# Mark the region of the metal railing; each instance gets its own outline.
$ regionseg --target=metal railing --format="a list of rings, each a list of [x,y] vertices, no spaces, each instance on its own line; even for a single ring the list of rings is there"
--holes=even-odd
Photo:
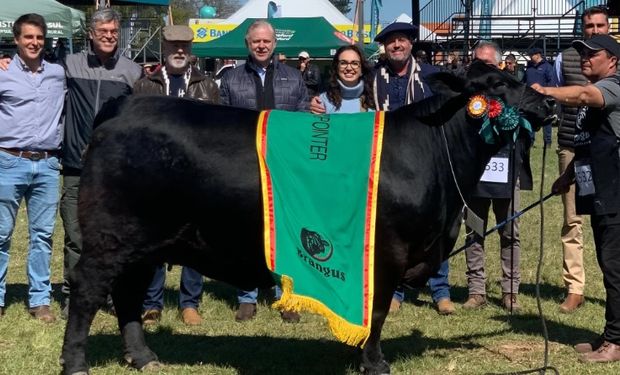
[[[161,59],[161,26],[152,19],[132,19],[122,23],[119,44],[121,47],[121,53],[128,58],[135,61],[139,60],[143,63],[157,61],[158,63]]]
[[[527,1],[499,0],[489,1],[486,14],[482,13],[483,0],[473,0],[470,16],[466,15],[465,4],[466,0],[432,0],[420,10],[421,23],[427,26],[432,33],[422,36],[421,40],[459,49],[480,39],[491,39],[507,49],[526,49],[530,46],[542,44],[544,49],[550,48],[558,51],[571,41],[581,35],[581,26],[578,18],[585,8],[596,4],[591,0],[531,0]]]

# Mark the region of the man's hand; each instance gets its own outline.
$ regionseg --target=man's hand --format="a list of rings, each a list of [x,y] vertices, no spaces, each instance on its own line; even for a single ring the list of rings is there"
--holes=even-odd
[[[5,71],[7,71],[10,63],[3,59],[0,59],[0,70]]]
[[[311,99],[310,104],[310,112],[314,114],[322,114],[326,112],[325,106],[324,105],[319,97],[320,96],[316,96]]]
[[[547,95],[545,87],[544,87],[537,83],[535,83],[531,85],[531,88],[544,95]]]
[[[565,194],[569,191],[570,187],[574,182],[574,170],[573,163],[570,163],[565,172],[553,183],[551,190],[555,195]]]

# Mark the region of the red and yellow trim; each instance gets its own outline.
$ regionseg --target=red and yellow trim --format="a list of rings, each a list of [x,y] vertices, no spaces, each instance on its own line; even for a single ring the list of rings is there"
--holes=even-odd
[[[256,143],[260,172],[263,207],[264,241],[265,245],[264,249],[266,262],[269,269],[272,273],[275,269],[275,229],[272,182],[270,174],[266,164],[266,158],[267,154],[266,143],[267,125],[270,112],[268,109],[267,111],[261,111],[259,115],[257,127]]]

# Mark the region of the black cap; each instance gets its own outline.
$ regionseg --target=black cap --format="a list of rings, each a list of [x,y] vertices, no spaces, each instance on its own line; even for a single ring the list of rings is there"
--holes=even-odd
[[[543,50],[541,48],[537,47],[533,47],[528,51],[528,55],[531,56],[537,54],[543,54]]]
[[[408,35],[411,39],[415,38],[417,27],[409,23],[401,22],[394,22],[383,29],[374,39],[375,42],[383,43],[387,39],[388,35],[395,32],[399,32]]]
[[[620,44],[612,37],[608,35],[601,35],[599,34],[586,41],[578,40],[573,41],[572,45],[577,51],[581,53],[584,48],[586,48],[595,51],[606,50],[614,56],[620,59]]]

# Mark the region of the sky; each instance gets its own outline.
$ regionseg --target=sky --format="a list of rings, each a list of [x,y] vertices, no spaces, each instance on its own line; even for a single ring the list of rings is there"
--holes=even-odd
[[[411,0],[382,0],[383,6],[380,11],[380,24],[386,24],[390,23],[403,12],[411,16]],[[370,23],[370,10],[371,0],[364,0],[365,6],[365,11],[364,15],[365,23]],[[428,0],[420,0],[421,6],[428,2]],[[353,18],[353,10],[350,14],[345,15],[351,19]],[[239,3],[243,5],[249,0],[240,0]],[[354,8],[355,1],[353,0],[352,3]],[[310,5],[312,0],[307,0]],[[276,4],[277,0],[275,0]],[[298,0],[303,1],[305,0]]]

